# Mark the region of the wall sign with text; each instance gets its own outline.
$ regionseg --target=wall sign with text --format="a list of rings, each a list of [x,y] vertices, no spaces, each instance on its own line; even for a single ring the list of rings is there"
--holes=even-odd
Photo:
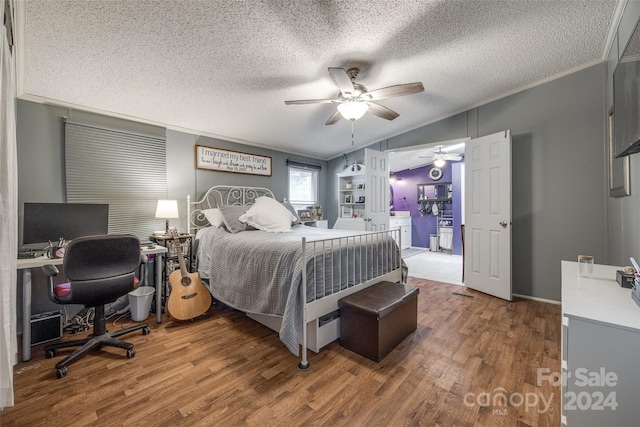
[[[215,171],[249,174],[255,175],[268,176],[272,176],[272,158],[268,156],[264,156],[203,146],[196,145],[196,168]]]

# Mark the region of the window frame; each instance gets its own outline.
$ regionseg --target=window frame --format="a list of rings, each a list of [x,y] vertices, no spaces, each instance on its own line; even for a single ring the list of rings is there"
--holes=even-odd
[[[309,165],[291,161],[287,161],[288,170],[287,171],[287,192],[288,196],[287,199],[292,206],[297,209],[306,209],[307,206],[319,206],[320,202],[320,183],[319,183],[321,167],[314,165]],[[310,173],[312,177],[312,183],[314,195],[310,200],[294,200],[292,197],[292,172],[303,172]]]

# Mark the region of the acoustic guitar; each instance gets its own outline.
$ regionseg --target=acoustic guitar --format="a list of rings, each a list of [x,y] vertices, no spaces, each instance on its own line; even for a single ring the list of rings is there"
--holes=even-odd
[[[171,286],[171,292],[168,299],[167,308],[169,314],[173,319],[181,321],[192,319],[201,315],[209,309],[212,299],[211,295],[207,289],[201,284],[199,273],[188,273],[178,235],[175,229],[171,229],[171,235],[174,239],[177,255],[179,261],[180,269],[172,272],[169,276],[169,282]]]

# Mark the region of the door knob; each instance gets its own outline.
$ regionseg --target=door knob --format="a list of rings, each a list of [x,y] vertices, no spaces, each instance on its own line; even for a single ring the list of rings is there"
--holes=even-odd
[[[508,227],[507,226],[507,222],[503,220],[504,221],[499,222],[500,225],[504,228]]]

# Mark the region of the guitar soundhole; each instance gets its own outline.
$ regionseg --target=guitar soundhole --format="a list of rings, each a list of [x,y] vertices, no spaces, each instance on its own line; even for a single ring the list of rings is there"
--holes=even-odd
[[[189,286],[191,283],[191,279],[189,277],[185,276],[186,277],[182,277],[181,282],[182,285],[185,286]]]

